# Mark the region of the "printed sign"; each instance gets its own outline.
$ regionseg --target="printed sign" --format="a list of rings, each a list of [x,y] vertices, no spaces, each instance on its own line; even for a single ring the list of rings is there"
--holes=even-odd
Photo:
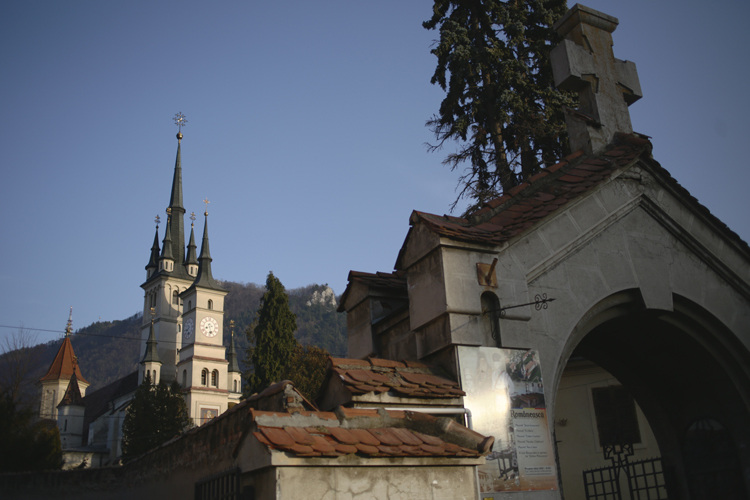
[[[555,459],[548,425],[539,357],[537,351],[480,347],[470,347],[460,346],[458,350],[462,389],[468,394],[464,398],[465,406],[471,410],[474,430],[485,435],[495,436],[495,443],[491,452],[486,458],[486,464],[479,467],[479,485],[482,498],[500,498],[501,492],[557,489]]]

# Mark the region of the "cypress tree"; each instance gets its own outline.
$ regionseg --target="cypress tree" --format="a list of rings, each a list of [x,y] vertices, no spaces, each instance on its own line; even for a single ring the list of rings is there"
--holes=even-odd
[[[290,362],[297,343],[294,337],[294,333],[297,328],[296,317],[289,307],[289,299],[282,284],[270,271],[266,283],[266,291],[261,299],[257,318],[254,324],[245,331],[251,346],[247,351],[247,364],[252,367],[247,372],[247,388],[250,393],[259,392],[271,384],[278,381]]]
[[[457,152],[449,154],[443,162],[454,170],[464,163],[470,164],[459,178],[459,195],[452,208],[465,196],[474,201],[467,213],[538,172],[542,166],[555,163],[568,149],[562,106],[573,104],[573,95],[554,88],[549,53],[559,40],[551,25],[566,12],[566,0],[435,0],[432,17],[422,25],[427,29],[437,29],[440,36],[430,53],[437,56],[438,64],[430,82],[447,91],[438,113],[427,122],[437,140],[430,150],[440,149],[448,139],[460,143]]]

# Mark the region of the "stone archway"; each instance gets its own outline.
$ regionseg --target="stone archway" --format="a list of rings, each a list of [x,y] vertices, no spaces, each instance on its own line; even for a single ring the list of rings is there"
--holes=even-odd
[[[571,334],[563,351],[568,370],[560,369],[555,381],[556,400],[555,419],[564,495],[566,491],[582,492],[581,485],[565,485],[575,477],[566,466],[574,462],[589,469],[597,453],[602,466],[606,465],[600,448],[571,450],[576,437],[567,427],[570,419],[576,419],[579,429],[588,423],[588,433],[577,431],[579,441],[591,437],[599,448],[602,437],[601,419],[593,405],[594,392],[587,386],[587,405],[571,404],[563,390],[575,386],[565,382],[573,364],[585,363],[610,375],[605,386],[620,385],[634,398],[646,423],[644,431],[656,441],[650,449],[660,455],[670,498],[746,498],[750,487],[750,477],[743,477],[742,470],[750,470],[750,354],[733,333],[697,304],[675,294],[673,311],[647,309],[637,289],[614,294],[599,302],[585,315]],[[711,435],[723,440],[723,446],[705,446]],[[579,404],[584,396],[578,385]]]

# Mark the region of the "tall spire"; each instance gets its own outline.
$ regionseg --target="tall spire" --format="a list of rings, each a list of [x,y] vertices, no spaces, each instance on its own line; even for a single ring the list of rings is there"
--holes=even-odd
[[[180,112],[175,115],[174,120],[179,130],[177,136],[178,144],[170,200],[169,209],[171,209],[171,223],[168,229],[171,233],[172,258],[179,263],[184,262],[185,252],[184,225],[184,215],[186,212],[183,205],[182,182],[181,151],[181,139],[184,138],[180,129],[188,123],[183,114]],[[177,273],[181,274],[178,266]]]

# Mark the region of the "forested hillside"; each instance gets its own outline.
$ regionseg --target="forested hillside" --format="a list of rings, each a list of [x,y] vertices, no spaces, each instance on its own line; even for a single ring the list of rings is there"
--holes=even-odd
[[[143,316],[139,313],[124,320],[105,322],[97,322],[77,330],[71,339],[84,376],[91,384],[89,392],[104,386],[137,369],[140,344],[140,330]],[[313,345],[324,348],[333,355],[341,357],[346,355],[346,316],[336,312],[335,307],[329,303],[315,303],[310,300],[316,292],[325,292],[327,285],[311,285],[303,288],[288,290],[290,308],[296,314],[298,329],[295,333],[296,338],[302,345]],[[241,369],[245,371],[245,351],[248,346],[245,331],[254,321],[260,300],[265,290],[263,286],[250,283],[246,284],[226,281],[221,284],[229,291],[225,303],[224,326],[224,344],[228,347],[230,339],[229,320],[235,320],[235,342]],[[62,339],[35,348],[35,367],[29,375],[29,380],[37,380],[45,374],[60,346]]]

